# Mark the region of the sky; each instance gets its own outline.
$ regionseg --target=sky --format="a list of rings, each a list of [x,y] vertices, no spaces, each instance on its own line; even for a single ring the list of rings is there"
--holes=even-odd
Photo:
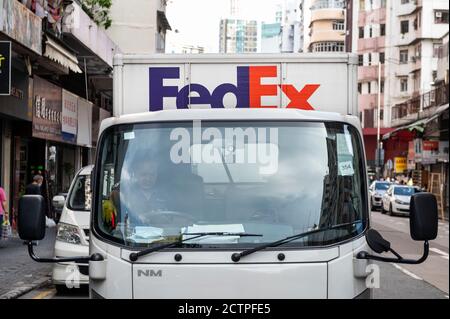
[[[219,49],[219,33],[220,19],[229,17],[230,11],[230,0],[169,0],[167,5],[166,12],[167,17],[173,31],[167,31],[166,40],[166,53],[171,53],[173,48],[184,45],[203,46],[206,53],[217,53]],[[276,6],[285,0],[239,0],[240,16],[248,20],[254,20],[270,22],[274,22],[275,18]],[[178,29],[178,33],[174,32]]]

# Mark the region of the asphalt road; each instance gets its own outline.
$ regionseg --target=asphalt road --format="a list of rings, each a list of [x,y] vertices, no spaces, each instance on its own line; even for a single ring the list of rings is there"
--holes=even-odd
[[[449,291],[449,261],[448,257],[449,245],[448,232],[449,234],[448,222],[439,222],[438,238],[430,243],[430,254],[428,258],[423,264],[415,265],[402,265],[380,262],[376,262],[380,268],[380,288],[373,290],[373,299],[448,299]],[[378,230],[391,244],[396,251],[406,258],[419,258],[423,251],[423,243],[413,241],[409,234],[409,219],[405,217],[383,215],[379,212],[372,212],[371,221],[372,227]],[[88,290],[84,287],[60,294],[50,285],[34,290],[22,296],[23,299],[71,299],[88,298]]]

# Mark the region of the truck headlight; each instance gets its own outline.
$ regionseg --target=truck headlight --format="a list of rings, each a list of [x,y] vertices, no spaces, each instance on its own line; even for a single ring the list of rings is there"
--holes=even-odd
[[[62,223],[60,222],[58,225],[56,240],[58,240],[73,244],[81,244],[81,239],[80,232],[78,227],[73,225]]]

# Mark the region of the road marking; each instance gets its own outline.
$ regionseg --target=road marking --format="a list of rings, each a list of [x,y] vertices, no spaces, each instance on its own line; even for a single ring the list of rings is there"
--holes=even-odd
[[[43,299],[51,294],[54,294],[55,290],[46,290],[48,291],[44,291],[40,293],[36,296],[31,299]]]
[[[419,280],[423,280],[422,278],[414,274],[400,266],[394,263],[391,263],[394,267],[398,269],[407,275],[415,279]]]
[[[449,254],[439,249],[435,248],[430,248],[429,250],[434,252],[438,254],[443,258],[447,260],[449,260]]]

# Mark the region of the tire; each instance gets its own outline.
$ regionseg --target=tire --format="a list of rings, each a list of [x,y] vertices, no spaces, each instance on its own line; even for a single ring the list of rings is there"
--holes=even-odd
[[[69,290],[65,285],[58,284],[54,286],[56,287],[55,288],[58,294],[67,294]]]
[[[390,204],[388,214],[389,216],[393,216],[392,205],[393,204]]]
[[[384,204],[382,202],[381,205],[381,214],[386,214],[386,212],[384,208]]]

